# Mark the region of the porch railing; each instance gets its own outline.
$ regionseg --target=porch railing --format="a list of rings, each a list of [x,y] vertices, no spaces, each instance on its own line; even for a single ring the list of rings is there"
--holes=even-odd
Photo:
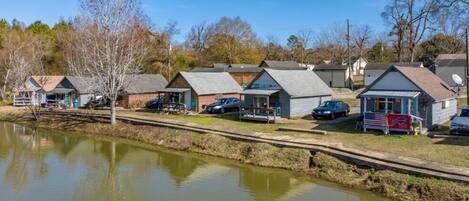
[[[239,119],[241,120],[245,119],[245,120],[266,121],[267,123],[274,122],[275,124],[277,113],[276,115],[277,108],[275,107],[267,107],[269,108],[263,107],[258,107],[245,105],[241,105],[239,111]]]
[[[13,105],[16,106],[26,106],[31,104],[32,99],[29,97],[16,96],[15,98],[14,96],[14,100]]]

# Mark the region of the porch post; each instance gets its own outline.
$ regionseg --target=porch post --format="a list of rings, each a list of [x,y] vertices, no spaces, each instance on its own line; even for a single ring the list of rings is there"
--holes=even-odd
[[[366,109],[367,111],[367,98],[365,97],[360,99],[363,101],[364,101],[363,106],[364,106],[363,110],[363,114],[367,112]]]
[[[269,125],[269,116],[270,110],[269,112],[270,107],[269,102],[270,96],[267,96],[267,122]]]
[[[411,112],[412,103],[412,99],[409,98],[407,99],[408,103],[408,114],[412,115]]]
[[[386,96],[385,101],[385,114],[389,113],[388,112],[388,99]]]

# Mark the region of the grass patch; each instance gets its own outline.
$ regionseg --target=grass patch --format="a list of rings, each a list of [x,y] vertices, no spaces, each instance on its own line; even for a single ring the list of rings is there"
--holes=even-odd
[[[355,106],[359,106],[359,99],[353,98],[344,98],[340,99],[337,99],[346,103],[350,106],[352,107]]]

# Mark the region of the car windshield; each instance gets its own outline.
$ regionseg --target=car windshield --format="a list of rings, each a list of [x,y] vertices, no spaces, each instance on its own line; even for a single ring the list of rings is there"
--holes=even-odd
[[[321,106],[322,107],[335,107],[337,103],[338,102],[332,101],[326,101],[322,103]]]
[[[460,116],[463,117],[469,117],[469,109],[463,109],[461,112]]]
[[[220,104],[226,104],[227,103],[229,99],[219,99],[218,102]]]

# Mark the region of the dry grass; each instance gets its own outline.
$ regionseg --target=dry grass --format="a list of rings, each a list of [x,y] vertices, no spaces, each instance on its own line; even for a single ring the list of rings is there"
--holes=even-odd
[[[354,120],[349,120],[335,124],[316,124],[309,120],[302,119],[288,120],[275,124],[267,124],[251,122],[239,122],[236,115],[220,116],[201,116],[171,115],[143,112],[119,111],[119,115],[142,118],[170,121],[200,126],[205,127],[251,134],[261,133],[267,136],[280,137],[282,136],[300,138],[306,140],[318,140],[324,143],[336,144],[340,144],[345,147],[354,148],[360,150],[381,152],[388,153],[398,156],[404,156],[417,158],[446,164],[469,167],[469,141],[454,139],[434,139],[423,136],[400,135],[396,134],[385,136],[378,132],[372,132],[364,133],[355,129],[355,124]],[[329,135],[317,135],[302,133],[277,131],[277,127],[311,128],[327,130]],[[6,116],[4,112],[0,112],[0,117],[5,116],[12,117],[11,112]],[[106,111],[92,111],[95,112],[108,112]]]

